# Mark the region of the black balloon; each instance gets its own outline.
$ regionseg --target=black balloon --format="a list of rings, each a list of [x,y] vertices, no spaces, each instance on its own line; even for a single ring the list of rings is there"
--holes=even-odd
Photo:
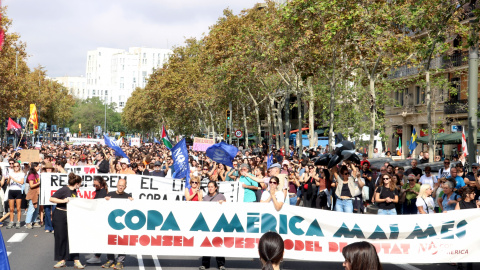
[[[347,159],[357,164],[361,164],[361,162],[359,156],[356,154],[354,154],[352,155]]]
[[[328,164],[328,169],[329,169],[337,165],[343,158],[344,157],[340,155],[336,155],[336,154],[332,156]]]
[[[353,155],[355,155],[355,150],[343,150],[341,153],[341,154],[344,158],[345,160],[349,160],[349,158]]]
[[[332,155],[328,153],[326,154],[324,154],[319,157],[318,158],[315,162],[315,165],[319,165],[326,166],[328,165]]]

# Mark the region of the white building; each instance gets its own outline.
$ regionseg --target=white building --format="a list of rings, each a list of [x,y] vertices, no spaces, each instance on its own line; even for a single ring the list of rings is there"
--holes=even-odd
[[[167,49],[147,48],[133,47],[126,51],[121,49],[105,48],[99,48],[87,52],[86,79],[86,94],[83,98],[97,97],[110,103],[115,102],[119,112],[123,109],[128,99],[136,87],[145,87],[148,77],[153,73],[155,69],[161,68],[167,61],[173,51]]]
[[[86,94],[86,78],[82,76],[80,77],[65,76],[61,77],[57,77],[52,79],[63,85],[68,88],[69,94],[70,94],[76,98],[80,99],[84,99],[87,97]]]

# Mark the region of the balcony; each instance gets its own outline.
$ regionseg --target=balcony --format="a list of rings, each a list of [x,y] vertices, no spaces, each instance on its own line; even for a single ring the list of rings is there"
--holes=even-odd
[[[468,57],[469,51],[457,51],[450,55],[440,56],[432,59],[430,65],[430,70],[439,69],[448,69],[462,67],[468,65]],[[424,68],[422,63],[416,66],[407,64],[392,70],[392,72],[388,75],[388,79],[396,79],[409,76],[416,75],[423,71]]]
[[[444,113],[447,114],[455,114],[468,113],[468,100],[466,99],[462,99],[464,100],[452,100],[445,102],[444,107]],[[478,101],[480,101],[480,98],[477,102],[477,107],[480,112],[480,106],[478,106]]]

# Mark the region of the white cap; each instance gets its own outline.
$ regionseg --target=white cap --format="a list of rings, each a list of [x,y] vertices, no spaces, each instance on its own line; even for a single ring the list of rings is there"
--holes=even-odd
[[[127,158],[122,158],[120,161],[120,163],[124,163],[128,165],[129,165],[129,162]]]

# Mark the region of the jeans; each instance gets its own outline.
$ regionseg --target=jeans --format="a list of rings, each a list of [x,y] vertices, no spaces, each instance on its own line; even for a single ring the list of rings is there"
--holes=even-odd
[[[289,198],[290,204],[291,205],[296,205],[297,200],[297,196],[293,196],[295,197],[291,197]]]
[[[335,211],[340,212],[353,213],[353,201],[351,200],[344,200],[338,197],[337,198],[335,206]]]
[[[36,219],[38,215],[39,210],[39,206],[37,202],[37,208],[34,207],[32,202],[33,201],[29,200],[27,213],[26,220],[25,219],[26,224],[32,223],[35,222]]]
[[[55,209],[55,205],[44,205],[45,216],[44,218],[45,230],[52,231],[54,230],[51,217],[52,211],[56,210]]]
[[[396,209],[394,208],[392,209],[378,209],[378,215],[397,215]]]

